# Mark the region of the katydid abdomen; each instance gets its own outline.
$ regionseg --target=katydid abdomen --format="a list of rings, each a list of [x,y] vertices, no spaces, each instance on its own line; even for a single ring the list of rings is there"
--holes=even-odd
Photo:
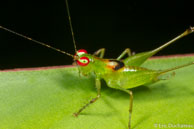
[[[135,67],[127,66],[115,71],[114,71],[110,73],[103,75],[103,77],[102,77],[106,82],[109,87],[113,88],[122,89],[120,88],[128,89],[143,85],[145,84],[152,83],[158,80],[158,78],[157,78],[160,73],[157,71],[155,71],[139,67]]]
[[[162,70],[152,70],[136,66],[126,66],[121,68],[121,69],[107,73],[103,75],[102,76],[102,77],[106,82],[109,87],[119,89],[128,89],[136,87],[147,84],[153,83],[160,80],[160,76],[161,76],[166,73],[169,72],[194,64],[194,62],[190,62],[192,63],[189,63],[179,66],[168,69]]]

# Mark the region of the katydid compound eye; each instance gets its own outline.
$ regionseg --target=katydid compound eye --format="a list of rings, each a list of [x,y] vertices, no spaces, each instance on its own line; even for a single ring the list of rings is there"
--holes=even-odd
[[[87,54],[87,51],[85,49],[81,49],[77,51],[75,55],[80,56],[83,54]]]
[[[77,64],[81,66],[85,66],[89,64],[89,58],[85,57],[82,57],[77,60]]]

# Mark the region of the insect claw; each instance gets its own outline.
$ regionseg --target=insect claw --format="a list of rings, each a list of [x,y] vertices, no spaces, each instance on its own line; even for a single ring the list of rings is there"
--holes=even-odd
[[[132,55],[135,55],[136,53],[137,52],[132,52]]]
[[[76,64],[75,60],[72,64],[73,66],[77,66],[77,62]]]
[[[74,117],[78,117],[79,114],[77,113],[73,113],[73,114]]]
[[[187,29],[187,33],[189,34],[193,32],[194,32],[194,27],[190,26],[190,27],[191,28]]]
[[[190,26],[191,33],[192,32],[194,32],[194,27]]]
[[[189,29],[188,29],[183,33],[181,37],[183,37],[189,34],[194,32],[194,27],[190,26]]]

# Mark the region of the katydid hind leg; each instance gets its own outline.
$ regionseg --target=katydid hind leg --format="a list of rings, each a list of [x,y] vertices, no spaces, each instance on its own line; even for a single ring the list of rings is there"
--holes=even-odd
[[[100,58],[103,58],[105,53],[105,48],[102,48],[93,53],[94,56],[98,56],[98,54]]]
[[[185,36],[190,34],[190,33],[194,32],[194,27],[190,27],[190,28],[186,30],[186,31],[174,38],[168,42],[157,48],[153,50],[146,52],[139,53],[131,56],[125,59],[124,60],[125,65],[128,66],[139,66],[143,64],[147,59],[155,54],[166,47],[173,43],[179,39],[180,39]]]
[[[127,54],[129,57],[132,56],[132,53],[130,48],[126,48],[119,56],[118,58],[117,56],[117,60],[120,60]]]
[[[131,119],[132,115],[133,101],[133,93],[130,89],[128,92],[128,93],[130,96],[129,109],[129,117],[128,128],[131,129]]]
[[[181,65],[171,68],[160,71],[159,70],[159,75],[162,75],[169,72],[182,68],[192,65],[194,65],[194,62],[192,62],[185,64]]]
[[[129,115],[128,119],[129,117],[128,121],[129,119],[128,124],[128,129],[131,129],[131,120],[132,116],[133,102],[133,92],[130,90],[129,90],[122,88],[118,88],[121,90],[127,93],[128,93],[130,98],[129,99]]]
[[[96,78],[96,82],[97,96],[96,97],[89,101],[90,102],[86,104],[77,111],[79,112],[75,112],[73,115],[76,117],[87,107],[98,100],[100,98],[101,94],[101,83],[99,78]]]

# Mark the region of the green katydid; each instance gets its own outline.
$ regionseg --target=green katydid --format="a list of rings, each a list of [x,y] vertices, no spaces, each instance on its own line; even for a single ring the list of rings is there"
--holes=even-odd
[[[129,89],[140,86],[146,84],[154,83],[160,80],[161,75],[174,70],[194,64],[194,62],[168,69],[164,70],[153,70],[140,67],[147,59],[155,54],[164,48],[173,43],[177,40],[193,32],[194,32],[194,27],[191,27],[184,32],[168,42],[161,46],[153,50],[147,52],[143,52],[138,54],[132,55],[130,49],[128,48],[124,51],[121,54],[117,59],[104,59],[103,57],[105,52],[104,48],[100,49],[93,54],[88,54],[86,50],[82,49],[78,50],[76,48],[73,30],[71,22],[71,19],[67,0],[66,1],[67,11],[71,30],[74,46],[76,54],[74,55],[70,54],[59,49],[53,47],[42,42],[40,42],[31,38],[1,26],[0,27],[2,29],[32,41],[39,44],[55,50],[62,53],[72,57],[78,67],[80,73],[83,75],[87,76],[93,74],[95,75],[96,86],[97,90],[97,96],[91,100],[87,104],[82,107],[76,112],[74,114],[76,117],[87,107],[91,104],[95,102],[100,98],[101,94],[101,82],[102,78],[107,84],[110,88],[121,90],[129,94],[130,97],[129,102],[129,117],[128,128],[130,129],[131,127],[131,121],[133,102],[133,94],[131,90],[129,90]],[[130,56],[122,60],[121,60],[127,53]]]

